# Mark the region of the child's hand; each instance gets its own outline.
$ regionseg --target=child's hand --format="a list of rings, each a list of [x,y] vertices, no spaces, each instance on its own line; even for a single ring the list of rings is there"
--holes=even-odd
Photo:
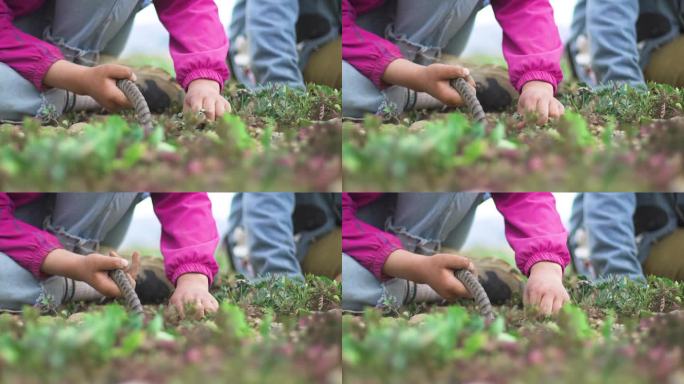
[[[123,79],[127,79],[135,81],[135,76],[132,69],[124,66],[112,64],[106,64],[93,67],[87,67],[69,62],[65,60],[59,60],[50,67],[43,80],[44,84],[50,87],[62,88],[83,95],[88,95],[92,97],[102,106],[110,111],[117,111],[124,108],[131,108],[132,106],[126,97],[116,85],[116,80]]]
[[[228,101],[220,94],[220,87],[218,83],[212,80],[202,79],[196,79],[189,84],[184,103],[184,111],[203,112],[208,120],[213,121],[217,118],[221,117],[226,113],[230,113],[232,109]]]
[[[442,64],[432,64],[428,66],[419,65],[405,59],[396,59],[386,69],[382,77],[385,82],[406,87],[419,92],[426,92],[447,105],[452,106],[459,106],[463,104],[463,100],[461,96],[450,84],[450,80],[458,78],[466,78],[471,85],[475,88],[475,83],[469,76],[469,70],[461,66]]]
[[[47,274],[63,276],[76,280],[85,282],[104,295],[110,297],[117,297],[121,295],[120,291],[113,280],[108,275],[108,271],[116,269],[124,269],[128,271],[129,262],[126,259],[102,255],[96,253],[85,256],[81,255],[62,249],[55,249],[46,256],[41,266],[41,271]],[[134,263],[138,263],[137,258],[134,258]],[[138,270],[135,264],[132,269]]]
[[[114,256],[107,256],[100,254],[94,253],[86,256],[79,256],[81,260],[80,266],[75,271],[76,276],[72,278],[85,282],[92,287],[105,296],[110,297],[118,297],[122,295],[121,291],[113,280],[109,277],[108,272],[115,269],[124,269],[132,283],[135,287],[135,280],[133,276],[137,275],[139,267],[139,257],[135,253],[131,264],[125,259]]]
[[[449,300],[453,300],[462,297],[469,297],[470,294],[460,281],[454,275],[454,271],[458,269],[470,269],[472,272],[475,268],[468,258],[453,254],[436,254],[432,256],[426,256],[410,252],[402,249],[398,249],[391,253],[383,266],[383,272],[390,276],[402,278],[419,283],[425,283],[429,285],[443,298]]]
[[[542,313],[546,315],[554,314],[558,312],[564,303],[569,302],[570,298],[562,283],[562,269],[560,265],[552,262],[538,262],[532,266],[527,284],[525,288],[523,300],[525,306],[531,305],[539,307]]]
[[[468,258],[453,254],[436,254],[428,257],[424,257],[424,262],[419,273],[424,275],[425,282],[437,292],[442,298],[452,301],[457,299],[471,296],[463,284],[454,275],[455,270],[462,269],[468,269],[474,272],[474,267]]]
[[[208,292],[208,279],[205,275],[197,273],[187,273],[182,275],[177,279],[176,288],[170,299],[170,303],[176,308],[181,318],[185,317],[184,309],[186,304],[194,306],[195,312],[198,318],[202,318],[206,314],[218,311],[218,303],[214,297]]]
[[[116,80],[125,79],[133,81],[136,79],[132,69],[124,66],[112,64],[104,64],[92,68],[88,68],[84,78],[85,94],[89,95],[108,111],[115,112],[119,110],[132,107],[131,103],[123,93],[116,85]]]
[[[539,81],[528,81],[523,87],[518,103],[518,113],[524,116],[528,113],[536,113],[537,117],[537,124],[542,125],[547,123],[549,119],[558,119],[564,112],[564,106],[558,100],[554,98],[553,90],[553,86],[547,82]]]

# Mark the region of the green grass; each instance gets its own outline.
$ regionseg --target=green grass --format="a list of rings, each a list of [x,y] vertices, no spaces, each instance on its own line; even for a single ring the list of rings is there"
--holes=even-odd
[[[684,146],[684,90],[664,85],[650,84],[648,92],[622,87],[593,92],[575,85],[568,85],[560,99],[567,108],[564,118],[541,127],[530,124],[520,126],[520,117],[511,112],[489,115],[487,126],[474,124],[464,115],[458,113],[427,115],[413,113],[393,122],[383,122],[379,117],[369,116],[361,123],[347,121],[343,123],[343,164],[346,190],[376,190],[415,191],[471,189],[504,190],[603,190],[646,191],[675,189],[684,183],[684,161],[681,150]],[[412,126],[416,119],[428,119],[426,123]]]
[[[556,317],[545,317],[522,309],[518,300],[496,308],[499,317],[487,327],[470,302],[446,307],[427,307],[427,313],[419,314],[408,308],[389,318],[371,308],[362,316],[343,315],[343,366],[346,383],[468,382],[515,383],[546,382],[573,383],[630,383],[675,382],[684,374],[684,360],[681,347],[684,343],[684,314],[681,310],[684,293],[684,284],[660,278],[649,278],[647,284],[617,280],[608,281],[592,286],[575,279],[565,281],[573,299]]]
[[[155,120],[155,129],[149,137],[144,137],[142,129],[130,114],[94,118],[90,116],[70,116],[52,126],[41,126],[37,120],[28,119],[21,125],[0,124],[0,139],[4,144],[0,150],[0,188],[8,190],[252,190],[332,190],[341,186],[340,159],[339,92],[320,86],[311,86],[305,91],[277,88],[254,93],[239,89],[226,90],[227,96],[234,104],[235,112],[214,123],[204,123],[191,116],[176,114],[159,115]],[[86,118],[87,126],[70,129],[71,123]]]
[[[340,338],[341,322],[339,312],[340,285],[334,281],[309,277],[303,284],[276,280],[253,284],[223,276],[214,292],[221,305],[219,312],[202,320],[176,320],[161,306],[146,306],[144,317],[129,315],[118,303],[99,306],[73,306],[62,309],[50,316],[41,316],[35,309],[26,307],[21,315],[0,314],[0,381],[30,383],[99,383],[137,380],[153,382],[185,382],[189,381],[224,382],[228,379],[237,382],[257,383],[275,381],[288,383],[311,382],[341,382],[340,359]]]

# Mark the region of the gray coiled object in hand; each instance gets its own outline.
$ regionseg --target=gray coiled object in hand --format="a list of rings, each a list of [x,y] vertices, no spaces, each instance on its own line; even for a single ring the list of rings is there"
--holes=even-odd
[[[463,283],[466,288],[471,294],[477,305],[481,314],[487,322],[491,322],[496,318],[490,301],[484,289],[474,274],[468,270],[464,269],[461,269],[454,272],[456,278]]]
[[[131,311],[138,314],[143,314],[143,308],[138,296],[135,291],[134,287],[122,269],[116,269],[108,272],[109,275],[119,288],[120,289],[127,308]]]
[[[461,95],[467,107],[476,123],[485,122],[486,115],[478,99],[477,98],[476,93],[466,80],[462,78],[458,78],[450,81],[451,86]]]
[[[135,84],[135,83],[129,80],[117,80],[116,83],[117,87],[121,90],[131,103],[136,111],[136,116],[140,125],[143,127],[145,135],[147,135],[151,132],[153,127],[152,122],[152,117],[147,103],[143,95]]]

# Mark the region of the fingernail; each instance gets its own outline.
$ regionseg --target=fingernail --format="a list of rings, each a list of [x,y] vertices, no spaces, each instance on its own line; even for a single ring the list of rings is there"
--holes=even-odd
[[[134,74],[136,73],[132,73],[131,79],[132,81],[136,81],[137,80],[137,76]]]
[[[129,264],[127,260],[126,259],[122,259],[120,263],[122,268],[124,268],[128,267],[128,263]]]
[[[469,75],[469,71],[466,67],[464,70],[464,72],[466,76]]]

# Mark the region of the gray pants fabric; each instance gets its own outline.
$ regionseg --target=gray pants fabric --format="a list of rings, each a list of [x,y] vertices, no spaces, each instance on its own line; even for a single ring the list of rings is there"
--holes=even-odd
[[[136,13],[146,4],[140,0],[119,0],[115,1],[97,0],[57,0],[53,2],[47,2],[38,11],[15,20],[13,24],[24,32],[45,40],[59,47],[67,60],[83,65],[92,66],[98,62],[100,55],[104,54],[116,57],[122,52],[131,30]],[[22,76],[4,63],[0,64],[0,121],[11,122],[19,122],[26,117],[37,117],[46,122],[57,118],[63,113],[66,105],[66,92],[60,88],[41,92]]]
[[[95,250],[101,245],[116,247],[121,243],[130,223],[135,205],[144,198],[144,194],[136,193],[60,193],[58,194],[47,194],[40,199],[15,210],[15,217],[38,228],[43,228],[55,234],[60,240],[65,248],[74,251],[90,249]],[[43,307],[53,307],[61,304],[64,292],[63,276],[53,276],[43,280],[38,280],[29,272],[4,253],[0,252],[0,311],[19,311],[23,305],[35,305]]]
[[[358,26],[394,42],[400,48],[405,58],[419,64],[428,65],[435,62],[443,53],[459,55],[463,52],[473,27],[477,12],[484,6],[482,0],[426,0],[422,1],[402,0],[386,1],[384,5],[368,13],[359,16],[357,20]],[[398,113],[403,112],[406,91],[397,90],[394,86],[382,92],[368,79],[347,62],[343,61],[343,117],[360,118],[369,113],[375,114]]]
[[[340,0],[237,0],[234,5],[231,22],[228,31],[231,43],[229,58],[234,69],[233,73],[239,82],[252,89],[271,83],[280,83],[299,88],[304,88],[303,71],[312,53],[323,45],[339,37],[340,22]],[[320,36],[304,40],[298,43],[295,28],[298,19],[302,14],[317,15],[330,23],[330,28]],[[250,71],[246,71],[243,65],[239,65],[235,60],[238,53],[238,41],[240,37],[246,38],[249,46]],[[252,78],[247,74],[254,74]]]
[[[409,251],[430,256],[444,247],[460,249],[464,244],[473,220],[476,208],[486,197],[480,193],[463,193],[402,193],[397,195],[396,202],[388,201],[392,196],[385,195],[381,199],[359,209],[357,213],[358,218],[374,226],[395,234],[401,241],[404,248]],[[349,255],[343,254],[342,275],[343,286],[342,305],[343,309],[349,311],[361,311],[368,306],[383,306],[387,304],[403,304],[407,280],[394,278],[384,282],[380,281],[369,271]]]
[[[237,193],[232,200],[227,237],[227,245],[229,249],[229,256],[234,258],[233,262],[236,272],[256,281],[262,280],[274,275],[286,276],[290,278],[304,280],[304,275],[300,265],[306,256],[311,244],[337,227],[336,217],[324,193]],[[324,216],[321,225],[294,233],[293,213],[297,206],[303,205],[314,207],[318,213]],[[234,250],[237,245],[236,233],[239,228],[246,233],[250,265],[252,270],[247,269],[237,260]]]

